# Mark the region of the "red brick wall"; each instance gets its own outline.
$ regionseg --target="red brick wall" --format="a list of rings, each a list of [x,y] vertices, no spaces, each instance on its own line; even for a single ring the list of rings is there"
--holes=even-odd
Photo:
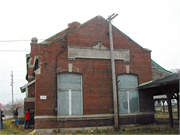
[[[24,110],[30,109],[31,110],[35,110],[35,103],[33,102],[24,102]]]
[[[35,83],[31,84],[28,88],[28,97],[35,97]]]
[[[73,63],[73,72],[78,72],[82,74],[83,78],[83,114],[104,114],[113,113],[113,100],[112,85],[111,68],[111,64],[110,60],[86,59],[77,59],[74,61],[69,61],[67,57],[68,55],[67,48],[58,58],[57,66],[58,70],[58,73],[64,72],[68,72],[68,63]],[[35,95],[36,99],[35,106],[36,110],[35,115],[56,115],[54,109],[57,105],[57,99],[56,78],[57,74],[56,73],[57,69],[55,68],[56,62],[56,57],[59,52],[63,50],[62,45],[62,40],[59,40],[48,46],[41,46],[40,49],[39,65],[41,68],[41,74],[36,75],[36,80],[35,89],[36,87]],[[113,27],[113,33],[114,49],[126,49],[130,50],[130,63],[125,63],[121,60],[116,60],[115,64],[116,74],[126,73],[126,65],[130,65],[130,73],[137,74],[139,78],[139,83],[143,83],[152,79],[151,67],[151,63],[150,52],[148,52],[143,49],[131,40],[118,30]],[[110,48],[109,45],[108,24],[102,19],[96,18],[95,19],[86,24],[86,25],[67,36],[67,46],[92,47],[97,44],[98,41],[102,41],[103,45],[108,48]],[[46,95],[48,100],[40,100],[40,95]],[[52,124],[44,124],[44,127],[40,128],[45,128]],[[36,122],[36,128],[39,128],[38,120]]]
[[[35,121],[35,129],[45,129],[50,128],[48,129],[53,128],[68,128],[83,127],[99,126],[109,126],[113,125],[113,119],[108,119],[110,120],[103,119],[105,120],[89,120],[79,121],[81,120],[75,121],[62,121],[50,120],[52,121],[47,120],[39,121],[40,120]]]

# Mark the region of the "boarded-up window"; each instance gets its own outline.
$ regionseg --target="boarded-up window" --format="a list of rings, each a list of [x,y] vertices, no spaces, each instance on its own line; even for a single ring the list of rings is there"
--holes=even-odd
[[[124,74],[123,75],[119,75],[118,78],[118,82],[120,79],[120,82],[118,84],[118,89],[119,105],[119,112],[120,114],[135,113],[139,112],[139,97],[137,88],[138,86],[138,82],[137,77],[136,75]]]
[[[58,115],[81,115],[83,114],[82,105],[82,75],[78,74],[67,73],[63,73],[58,75]]]

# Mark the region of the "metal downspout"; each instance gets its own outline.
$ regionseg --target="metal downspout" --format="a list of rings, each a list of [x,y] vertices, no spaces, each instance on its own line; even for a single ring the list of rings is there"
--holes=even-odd
[[[58,94],[57,89],[57,64],[58,56],[64,52],[67,47],[67,43],[66,42],[64,49],[58,53],[56,57],[55,70],[55,74],[56,78],[55,76],[56,88],[56,103],[55,112],[57,113],[58,110],[56,109],[58,108],[57,105],[57,99],[58,95],[57,94]],[[63,41],[64,39],[64,37],[68,38],[67,37],[67,35],[62,38]],[[57,116],[57,115],[56,114],[56,116]]]

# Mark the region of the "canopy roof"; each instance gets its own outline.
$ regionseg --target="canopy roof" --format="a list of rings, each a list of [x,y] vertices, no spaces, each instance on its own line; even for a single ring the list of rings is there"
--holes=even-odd
[[[154,96],[157,95],[161,95],[165,94],[162,89],[169,89],[170,91],[175,88],[176,88],[175,92],[179,92],[179,82],[180,74],[173,74],[175,75],[171,75],[161,79],[148,83],[144,85],[139,86],[139,88],[137,89],[141,90],[145,90],[149,89],[154,91]]]

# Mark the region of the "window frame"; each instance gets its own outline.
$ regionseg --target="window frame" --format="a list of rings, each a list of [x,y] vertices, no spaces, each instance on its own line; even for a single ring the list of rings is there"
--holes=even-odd
[[[140,105],[139,98],[138,83],[139,85],[138,81],[138,77],[139,79],[138,75],[134,74],[118,74],[117,78],[118,82],[119,80],[118,81],[119,76],[123,75],[127,75],[134,76],[137,78],[136,82],[137,80],[137,87],[135,88],[119,88],[118,84],[117,83],[118,95],[118,103],[119,115],[130,114],[132,114],[139,113],[140,111]],[[138,103],[138,111],[137,112],[133,112],[131,113],[130,108],[131,108],[130,105],[130,92],[133,91],[137,91]],[[126,95],[127,101],[127,106],[128,110],[127,108],[127,113],[120,113],[121,109],[120,111],[120,100],[119,91],[124,92],[126,92],[127,97]],[[120,90],[121,89],[123,90]]]
[[[72,115],[73,110],[72,109],[72,91],[81,91],[81,109],[82,107],[81,112],[82,113],[77,115],[76,113],[77,116],[82,115],[83,115],[83,87],[82,83],[83,85],[82,79],[83,81],[82,77],[83,77],[81,73],[76,73],[70,72],[72,73],[66,72],[61,73],[57,74],[57,94],[58,92],[57,97],[57,115],[62,116],[74,116],[76,115]],[[80,87],[82,88],[78,89],[71,89],[73,88],[65,89],[60,89],[59,86],[59,79],[60,77],[58,76],[62,74],[73,74],[78,75],[76,74],[80,75],[81,81]],[[69,110],[68,108],[69,112],[68,115],[61,115],[59,111],[59,97],[58,99],[59,95],[58,97],[60,91],[68,91],[68,96],[69,102],[68,101],[69,108],[68,106]]]

